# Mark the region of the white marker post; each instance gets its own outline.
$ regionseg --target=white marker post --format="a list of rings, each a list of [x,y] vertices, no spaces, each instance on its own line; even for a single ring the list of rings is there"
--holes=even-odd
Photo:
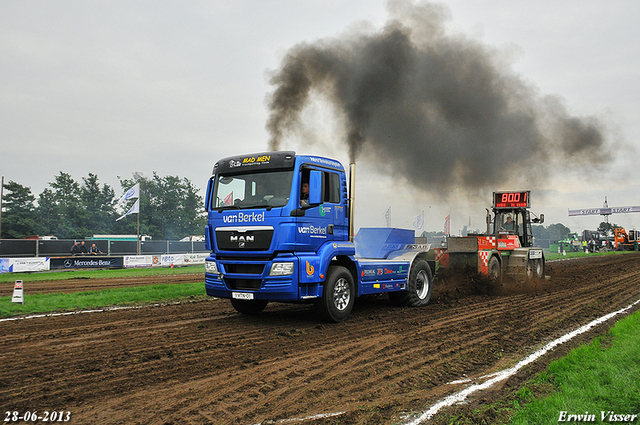
[[[24,305],[23,286],[23,281],[21,280],[16,280],[14,285],[14,289],[12,298],[12,302],[18,302]]]

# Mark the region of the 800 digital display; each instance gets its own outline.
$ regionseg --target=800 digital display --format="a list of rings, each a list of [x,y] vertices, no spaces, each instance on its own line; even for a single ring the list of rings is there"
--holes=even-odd
[[[494,202],[493,201],[494,208],[530,208],[530,203],[529,199],[530,195],[530,191],[523,191],[521,192],[494,192],[493,196]]]

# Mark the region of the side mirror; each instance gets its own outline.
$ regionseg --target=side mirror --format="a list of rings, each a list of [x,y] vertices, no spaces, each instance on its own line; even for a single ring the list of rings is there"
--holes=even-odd
[[[309,185],[309,202],[310,206],[320,205],[322,202],[323,186],[322,172],[317,170],[313,170],[310,172]]]

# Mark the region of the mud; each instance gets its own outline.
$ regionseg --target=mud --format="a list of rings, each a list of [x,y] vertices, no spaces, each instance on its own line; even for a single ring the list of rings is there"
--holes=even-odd
[[[464,387],[465,383],[451,384],[455,379],[474,378],[511,366],[538,347],[605,314],[620,309],[640,299],[640,253],[548,263],[549,280],[522,287],[488,287],[481,282],[461,278],[437,282],[431,304],[421,309],[393,307],[385,296],[359,299],[349,320],[338,324],[319,323],[310,305],[270,304],[260,316],[237,315],[227,300],[218,299],[124,310],[0,322],[0,406],[4,411],[71,411],[71,424],[223,424],[294,423],[315,424],[378,424],[405,423],[409,414],[422,412],[440,399]],[[606,330],[613,323],[607,323],[528,367],[499,387],[473,396],[470,405],[488,404],[503,396],[565,350]],[[482,417],[482,423],[502,423],[503,418]],[[59,283],[67,286],[93,284],[83,281]],[[467,409],[464,405],[448,410]]]

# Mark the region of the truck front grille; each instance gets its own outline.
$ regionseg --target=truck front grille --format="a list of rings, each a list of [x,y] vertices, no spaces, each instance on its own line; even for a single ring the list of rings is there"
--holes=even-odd
[[[228,288],[232,290],[259,290],[261,286],[261,279],[246,279],[226,278],[225,276],[224,280]]]
[[[241,274],[262,275],[264,268],[265,264],[232,264],[222,262],[226,273]]]
[[[220,250],[229,251],[267,251],[270,246],[274,231],[273,226],[248,226],[246,227],[226,227],[216,228],[215,235],[217,245]]]

